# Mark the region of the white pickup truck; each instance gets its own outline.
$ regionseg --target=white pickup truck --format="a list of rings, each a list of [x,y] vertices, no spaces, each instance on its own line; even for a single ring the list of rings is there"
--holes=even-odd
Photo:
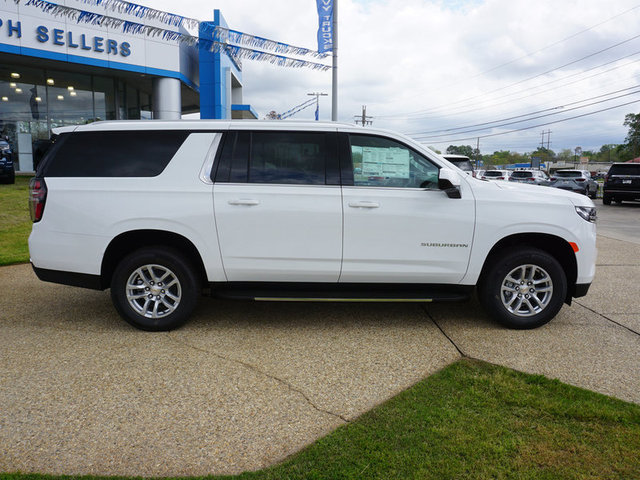
[[[30,205],[34,223],[29,242],[31,262],[41,280],[97,289],[110,289],[114,305],[123,318],[137,328],[153,331],[175,329],[187,320],[202,293],[228,298],[295,301],[427,301],[467,299],[477,287],[479,300],[494,319],[511,328],[534,328],[551,320],[565,303],[586,294],[595,274],[596,236],[594,203],[587,197],[551,188],[473,179],[429,149],[399,134],[332,123],[200,121],[128,121],[96,123],[59,129],[30,186]]]

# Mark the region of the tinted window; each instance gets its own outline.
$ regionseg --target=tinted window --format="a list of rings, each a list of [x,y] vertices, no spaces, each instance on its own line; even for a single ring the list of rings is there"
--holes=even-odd
[[[488,171],[483,174],[486,177],[500,177],[505,175],[501,172],[499,171]]]
[[[469,161],[471,160],[457,159],[448,159],[448,161],[464,171],[473,171],[473,167],[471,162]]]
[[[253,183],[299,184],[325,184],[326,157],[327,151],[325,133],[289,132],[254,132],[252,135],[248,182]]]
[[[556,177],[567,178],[571,178],[582,177],[582,173],[578,171],[556,171],[555,174]]]
[[[419,188],[436,188],[438,181],[438,167],[421,155],[407,147],[393,140],[382,137],[355,134],[350,136],[354,182],[354,186],[369,186]]]
[[[106,132],[84,132],[64,135],[56,149],[52,149],[52,158],[47,161],[45,175],[60,177],[153,177],[161,173],[187,137],[189,133],[185,131],[110,131]]]
[[[620,165],[616,164],[611,167],[608,173],[610,175],[640,175],[640,164],[630,164]]]
[[[533,176],[532,172],[524,171],[514,171],[511,176],[515,178],[526,178],[531,177]]]

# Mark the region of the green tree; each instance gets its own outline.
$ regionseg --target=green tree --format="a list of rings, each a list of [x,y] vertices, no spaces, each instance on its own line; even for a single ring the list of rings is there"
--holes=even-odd
[[[458,146],[450,145],[445,152],[448,154],[453,154],[464,155],[470,158],[475,159],[475,151],[470,145]]]
[[[555,152],[553,152],[553,150],[545,148],[546,147],[538,147],[535,151],[530,154],[531,157],[538,157],[540,158],[542,162],[552,161],[556,157]]]
[[[628,153],[634,158],[640,155],[640,114],[635,114],[631,113],[626,115],[625,114],[624,126],[628,127],[628,132],[625,140]]]
[[[562,161],[568,162],[572,162],[574,158],[574,152],[570,149],[562,149],[556,156],[557,160]]]

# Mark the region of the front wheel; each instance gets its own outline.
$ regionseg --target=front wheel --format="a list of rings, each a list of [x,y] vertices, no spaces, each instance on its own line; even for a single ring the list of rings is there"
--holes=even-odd
[[[529,329],[541,326],[553,319],[563,305],[567,291],[567,282],[564,270],[555,258],[542,250],[529,247],[510,250],[493,264],[484,275],[479,286],[479,298],[486,311],[496,320],[503,325],[515,329]]]
[[[147,331],[168,331],[179,327],[186,322],[196,305],[200,294],[200,282],[189,260],[174,249],[162,247],[151,247],[138,250],[123,259],[116,268],[111,283],[111,297],[116,309],[123,319],[136,328]]]

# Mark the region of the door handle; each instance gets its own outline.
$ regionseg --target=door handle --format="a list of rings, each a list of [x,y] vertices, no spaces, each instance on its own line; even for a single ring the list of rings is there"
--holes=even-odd
[[[354,202],[349,202],[349,206],[353,208],[379,208],[380,204],[376,202],[366,201],[358,201]]]
[[[234,200],[230,200],[227,202],[231,205],[237,205],[252,206],[259,205],[260,202],[258,200],[246,199],[238,199]]]

